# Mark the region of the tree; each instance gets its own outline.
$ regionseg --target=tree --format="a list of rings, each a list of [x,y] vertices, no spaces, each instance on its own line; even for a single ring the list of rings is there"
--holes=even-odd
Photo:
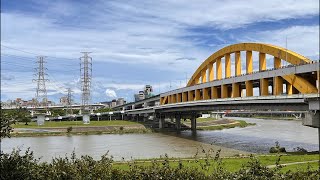
[[[1,107],[0,112],[0,129],[1,127],[0,132],[0,154],[2,153],[1,150],[1,145],[2,139],[6,137],[10,137],[10,133],[14,130],[13,129],[11,126],[15,121],[13,116],[9,114],[4,112]]]
[[[15,117],[17,121],[21,122],[25,122],[25,125],[28,125],[28,122],[31,122],[31,116],[29,112],[26,108],[21,108],[21,107],[17,110],[16,115],[16,117]]]

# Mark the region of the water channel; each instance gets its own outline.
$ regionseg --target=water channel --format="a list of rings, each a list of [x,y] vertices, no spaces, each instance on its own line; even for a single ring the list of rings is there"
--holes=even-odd
[[[214,150],[222,149],[222,156],[239,154],[254,153],[266,153],[269,149],[277,141],[288,150],[291,151],[297,147],[302,147],[310,151],[315,151],[319,149],[318,129],[302,126],[301,121],[269,120],[246,118],[236,118],[248,121],[257,125],[244,128],[237,128],[214,131],[197,131],[195,134],[190,131],[183,131],[180,133],[162,133],[110,135],[56,136],[38,137],[16,137],[3,139],[2,148],[3,152],[10,152],[14,148],[19,148],[23,151],[30,147],[36,157],[41,157],[41,161],[50,161],[53,157],[69,155],[74,149],[78,157],[79,155],[89,155],[96,159],[107,152],[114,157],[115,161],[123,158],[127,160],[143,158],[157,158],[166,153],[171,157],[191,157],[195,155],[198,150],[202,148],[207,149],[211,148]]]

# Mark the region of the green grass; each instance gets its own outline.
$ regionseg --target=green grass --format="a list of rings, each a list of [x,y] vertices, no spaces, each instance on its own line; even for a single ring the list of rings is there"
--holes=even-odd
[[[218,119],[209,117],[207,118],[197,118],[197,122],[205,122],[217,120]]]
[[[238,171],[241,167],[246,165],[250,160],[250,158],[222,158],[222,165],[226,170],[234,172]],[[280,164],[295,162],[318,160],[319,155],[288,155],[280,157]],[[183,166],[193,168],[203,169],[200,167],[206,163],[206,159],[192,159],[190,160],[186,159],[181,159]],[[275,165],[278,156],[257,156],[262,165],[266,166],[269,165]],[[289,165],[281,170],[285,172],[289,170],[294,171],[300,170],[307,169],[308,164],[301,164],[297,165]],[[124,170],[129,170],[129,166],[132,165],[132,162],[123,163],[117,162],[113,166],[113,167]],[[214,160],[210,159],[208,162],[209,166],[208,170],[202,170],[209,174],[217,165]],[[147,160],[143,161],[136,161],[135,164],[139,166],[152,166],[152,160]],[[179,163],[179,159],[169,159],[170,166],[174,167],[178,167]],[[309,163],[312,169],[318,169],[318,162],[314,163]],[[161,159],[156,161],[161,162],[165,160]],[[302,169],[300,167],[304,166]]]
[[[233,128],[238,127],[242,127],[240,128],[246,127],[251,125],[255,125],[255,123],[248,123],[245,121],[241,120],[237,120],[235,121],[239,123],[233,124],[217,125],[211,126],[207,126],[197,127],[198,130],[219,130]]]
[[[30,125],[25,125],[25,123],[23,122],[19,122],[12,126],[14,128],[47,128],[62,127],[79,126],[83,126],[87,127],[92,126],[118,126],[133,125],[137,125],[141,123],[136,122],[120,120],[110,120],[112,121],[106,120],[101,120],[99,121],[91,121],[90,124],[83,124],[82,121],[46,121],[44,125],[40,126],[38,126],[36,122],[32,122],[28,123]]]

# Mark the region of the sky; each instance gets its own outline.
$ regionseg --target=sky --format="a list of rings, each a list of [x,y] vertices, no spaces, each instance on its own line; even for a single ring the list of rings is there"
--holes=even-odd
[[[245,42],[256,42],[267,43],[287,48],[314,60],[319,60],[319,0],[270,0],[266,1],[248,0],[228,0],[224,1],[216,0],[162,0],[154,1],[130,0],[1,0],[1,101],[12,100],[19,97],[27,100],[35,97],[37,83],[33,81],[37,66],[37,56],[46,56],[45,60],[46,76],[49,80],[46,84],[48,99],[58,102],[59,98],[66,95],[67,88],[71,88],[73,92],[73,98],[75,102],[80,102],[81,89],[80,76],[80,58],[83,51],[91,52],[92,62],[92,69],[91,102],[101,102],[123,97],[128,101],[133,101],[133,94],[143,89],[146,84],[152,85],[156,94],[185,86],[186,82],[205,59],[218,50],[228,45]],[[272,66],[271,57],[269,57],[268,66]],[[258,56],[253,53],[255,63]]]

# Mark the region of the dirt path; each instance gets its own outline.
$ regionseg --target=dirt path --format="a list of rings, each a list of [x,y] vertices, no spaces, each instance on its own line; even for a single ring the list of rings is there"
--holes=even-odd
[[[319,160],[311,160],[313,161],[308,161],[298,162],[294,162],[290,163],[280,164],[282,166],[293,165],[298,164],[302,164],[315,162],[319,162]],[[268,165],[267,168],[272,168],[276,167],[276,165]]]

